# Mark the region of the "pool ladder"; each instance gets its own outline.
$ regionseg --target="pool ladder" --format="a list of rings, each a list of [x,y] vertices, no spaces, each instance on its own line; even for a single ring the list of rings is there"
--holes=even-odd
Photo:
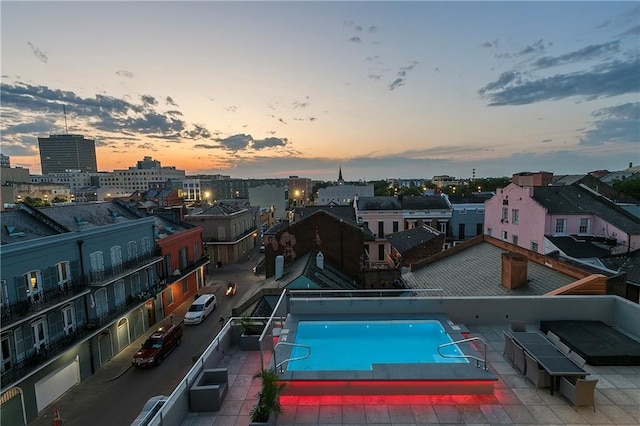
[[[487,359],[486,353],[487,349],[487,343],[482,338],[478,337],[472,337],[448,343],[440,344],[437,349],[438,350],[438,354],[444,358],[461,358],[472,359],[476,361],[476,367],[480,367],[482,362],[483,370],[488,370],[486,359]],[[441,348],[462,343],[472,342],[473,341],[478,341],[482,342],[484,349],[484,359],[471,355],[464,355],[466,354],[458,355],[453,355],[445,354],[441,353]]]
[[[278,372],[282,373],[284,372],[283,365],[288,362],[293,361],[305,359],[309,357],[311,353],[311,347],[307,345],[292,343],[280,341],[274,347],[274,362],[276,371],[281,370]],[[302,347],[308,349],[308,352],[303,356],[289,358],[282,361],[276,364],[276,349],[281,345],[296,347]]]

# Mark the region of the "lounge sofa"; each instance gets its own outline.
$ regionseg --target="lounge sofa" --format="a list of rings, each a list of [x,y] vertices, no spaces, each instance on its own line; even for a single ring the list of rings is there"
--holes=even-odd
[[[190,410],[194,412],[218,411],[228,391],[229,386],[228,381],[228,370],[225,368],[218,368],[214,369],[203,369],[189,389],[189,398]]]

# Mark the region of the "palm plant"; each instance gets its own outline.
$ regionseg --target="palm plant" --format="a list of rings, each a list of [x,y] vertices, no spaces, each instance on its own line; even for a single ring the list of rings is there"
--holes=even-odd
[[[258,401],[251,411],[250,414],[252,422],[260,422],[267,423],[271,415],[276,415],[281,413],[282,409],[279,398],[280,393],[284,386],[284,383],[278,383],[278,374],[273,370],[263,369],[255,374],[253,378],[259,378],[262,383],[262,387],[257,395]]]

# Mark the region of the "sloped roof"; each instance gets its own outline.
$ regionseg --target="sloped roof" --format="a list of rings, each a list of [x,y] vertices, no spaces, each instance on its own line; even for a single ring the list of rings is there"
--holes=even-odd
[[[552,184],[553,186],[557,186],[572,185],[584,178],[587,175],[563,175],[559,176],[555,175],[553,179]]]
[[[593,239],[586,237],[575,238],[571,236],[556,236],[549,235],[544,236],[555,245],[560,250],[568,256],[578,259],[593,258],[602,258],[610,255],[610,250],[607,249],[593,241]]]
[[[19,209],[17,210],[9,210],[0,212],[0,220],[2,224],[1,231],[1,243],[2,245],[31,240],[53,235],[60,234],[60,232],[48,226],[24,210]]]
[[[627,275],[627,281],[640,287],[640,250],[636,250],[628,255],[624,255],[600,259],[604,266],[614,271],[625,272]]]
[[[197,214],[208,215],[220,215],[225,216],[234,214],[248,209],[242,208],[231,205],[223,202],[220,202],[215,205],[208,208]]]
[[[43,214],[49,217],[71,231],[79,231],[138,219],[142,216],[136,214],[115,201],[113,202],[83,203],[77,203],[66,205],[50,207],[46,207],[38,210]]]
[[[525,296],[542,295],[576,281],[577,279],[551,268],[531,261],[527,261],[527,274],[529,282],[522,286],[512,290],[502,286],[502,254],[508,251],[484,240],[480,242],[458,251],[416,270],[402,273],[402,279],[409,288],[420,289],[443,289],[442,296],[469,296],[473,297],[490,296]]]
[[[494,196],[496,194],[490,193],[482,193],[482,195],[475,194],[463,195],[448,195],[449,200],[452,205],[459,204],[484,204],[484,202]]]
[[[319,210],[325,211],[335,216],[352,221],[356,220],[354,207],[350,206],[328,205],[317,205],[319,206],[314,205],[314,206],[301,207],[295,209],[295,214],[299,215],[301,219],[314,213]]]
[[[154,220],[156,232],[155,238],[161,238],[159,239],[185,231],[188,229],[192,229],[192,225],[186,226],[183,224],[177,223],[160,216],[154,214]]]
[[[547,186],[533,187],[533,198],[540,204],[547,209],[550,214],[593,214],[614,225],[626,232],[630,234],[640,234],[640,220],[605,198],[597,195],[592,192],[577,186],[570,185],[568,186]]]
[[[404,210],[412,210],[435,209],[451,209],[445,197],[439,196],[404,196],[400,201],[401,205]]]
[[[391,196],[376,196],[372,197],[358,197],[357,202],[358,209],[363,211],[368,210],[402,210],[403,208],[398,198]]]
[[[419,246],[432,239],[438,236],[437,231],[427,226],[422,226],[394,233],[385,236],[391,245],[397,249],[401,254],[415,247]]]

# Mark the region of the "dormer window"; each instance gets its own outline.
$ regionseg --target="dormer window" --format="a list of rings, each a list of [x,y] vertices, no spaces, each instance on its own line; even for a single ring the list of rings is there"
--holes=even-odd
[[[21,230],[14,226],[12,226],[6,225],[5,227],[10,237],[14,237],[25,236],[25,233],[21,231]]]
[[[81,225],[87,224],[88,223],[83,217],[79,216],[75,216],[74,219],[76,223],[76,224]]]

